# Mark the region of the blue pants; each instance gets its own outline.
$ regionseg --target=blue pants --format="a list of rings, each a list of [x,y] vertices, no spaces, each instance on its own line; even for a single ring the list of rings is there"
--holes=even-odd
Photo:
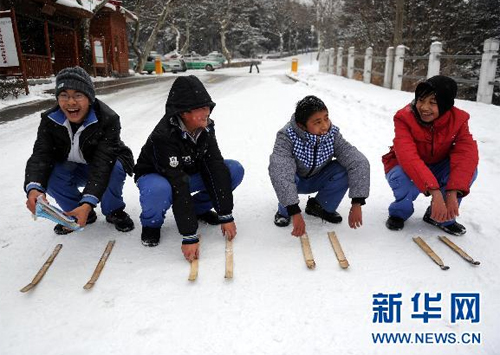
[[[165,218],[165,214],[172,204],[172,189],[168,180],[160,174],[154,173],[141,176],[137,182],[140,193],[140,202],[142,211],[140,216],[141,224],[145,227],[158,228],[162,226]],[[192,196],[197,216],[210,210],[213,206],[209,195],[202,179],[201,175],[198,173],[189,176],[189,184],[191,193],[198,192]],[[244,174],[244,170],[242,166],[238,161],[232,160],[223,160],[228,168],[231,176],[231,187],[233,191],[241,182]]]
[[[296,175],[295,180],[297,187],[298,194],[307,194],[317,192],[316,198],[322,208],[328,212],[332,212],[336,211],[348,188],[348,181],[347,172],[345,168],[341,166],[338,162],[332,161],[321,170],[320,172],[309,178],[303,178]],[[285,207],[278,203],[278,210],[281,215],[288,216],[288,213]]]
[[[63,211],[69,212],[78,206],[83,194],[79,191],[79,187],[84,187],[88,180],[88,165],[84,164],[66,161],[66,162],[56,164],[52,172],[48,182],[47,193],[54,198]],[[118,159],[112,171],[107,187],[101,199],[101,209],[103,214],[107,215],[116,210],[124,208],[125,204],[122,197],[122,192],[126,175],[121,163]]]
[[[398,217],[406,220],[413,214],[414,210],[413,203],[421,192],[419,190],[403,170],[400,165],[397,165],[386,174],[386,178],[393,192],[395,199],[396,200],[389,205],[389,216]],[[449,178],[450,170],[450,164],[449,160],[444,160],[444,161],[428,166],[431,171],[436,178],[439,184],[442,193],[445,194],[445,187]],[[451,220],[441,223],[443,225],[448,225],[453,224],[456,220]],[[477,176],[477,168],[471,182],[471,186]],[[462,198],[458,198],[459,205]]]

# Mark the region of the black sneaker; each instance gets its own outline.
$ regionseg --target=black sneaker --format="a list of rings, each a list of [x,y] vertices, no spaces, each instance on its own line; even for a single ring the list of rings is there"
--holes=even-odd
[[[71,229],[64,226],[60,224],[57,224],[54,228],[54,232],[58,235],[65,235],[73,232],[75,231]],[[92,209],[89,213],[87,220],[87,225],[89,224],[93,224],[97,219],[97,217],[96,212]]]
[[[341,223],[342,219],[341,215],[335,211],[333,212],[328,212],[321,207],[318,201],[314,198],[309,198],[306,206],[305,211],[307,214],[322,218],[322,219],[331,223]]]
[[[385,224],[386,226],[389,230],[398,231],[403,229],[404,227],[404,221],[402,218],[391,216],[389,216]]]
[[[134,223],[130,217],[123,209],[119,209],[114,211],[106,216],[106,221],[115,225],[115,228],[119,231],[123,232],[127,232],[133,230],[134,228]]]
[[[459,223],[455,221],[455,222],[449,225],[442,225],[431,218],[431,211],[430,207],[428,207],[425,214],[424,213],[423,221],[432,225],[436,226],[447,233],[452,235],[459,236],[464,235],[466,232],[466,228],[462,225]]]
[[[215,211],[211,210],[199,215],[197,215],[197,219],[200,221],[202,221],[210,225],[217,225],[221,224],[218,215]]]
[[[141,237],[141,241],[144,246],[153,247],[157,246],[159,244],[160,236],[160,232],[161,228],[144,227],[143,225],[142,230]]]
[[[274,224],[279,227],[285,227],[289,225],[291,220],[291,219],[288,215],[288,217],[282,215],[278,212],[277,211],[274,217]]]

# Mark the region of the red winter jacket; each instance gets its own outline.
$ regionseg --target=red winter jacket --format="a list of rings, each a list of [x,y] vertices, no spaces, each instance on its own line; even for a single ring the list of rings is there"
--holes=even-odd
[[[421,192],[425,193],[429,190],[440,188],[437,180],[430,170],[427,165],[434,164],[448,158],[450,159],[450,174],[445,190],[459,190],[465,197],[469,192],[469,187],[478,164],[478,151],[477,144],[469,131],[468,123],[469,113],[454,107],[428,125],[420,122],[413,112],[411,105],[408,105],[396,113],[394,117],[395,133],[394,143],[389,152],[382,157],[386,174],[396,165],[400,165],[405,172]]]

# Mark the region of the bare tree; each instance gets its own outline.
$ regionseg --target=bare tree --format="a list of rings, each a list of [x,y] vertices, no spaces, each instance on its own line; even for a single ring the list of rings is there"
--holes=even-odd
[[[315,13],[316,17],[314,30],[317,34],[318,48],[318,59],[319,57],[319,53],[325,49],[325,38],[328,32],[332,30],[338,17],[338,15],[342,6],[342,0],[312,0]]]
[[[135,12],[139,19],[135,24],[135,29],[132,47],[138,58],[136,69],[136,72],[142,72],[147,58],[155,43],[157,38],[158,32],[164,28],[167,18],[171,9],[170,5],[175,0],[165,0],[157,2],[158,10],[162,10],[156,19],[156,20],[149,36],[141,49],[139,42],[139,36],[141,29],[141,17],[140,13],[143,7],[145,0],[138,0],[136,6]]]

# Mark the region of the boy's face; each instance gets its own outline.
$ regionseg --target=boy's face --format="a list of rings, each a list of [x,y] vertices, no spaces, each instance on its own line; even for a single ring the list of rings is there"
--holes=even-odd
[[[90,107],[90,101],[88,97],[84,94],[78,91],[70,89],[67,89],[60,93],[57,99],[59,106],[65,115],[68,120],[73,123],[82,123],[89,111]]]
[[[308,119],[306,123],[306,126],[299,124],[299,127],[306,130],[309,133],[316,135],[323,135],[327,134],[331,126],[331,122],[330,122],[327,109],[322,111],[319,111],[312,114]]]
[[[208,118],[210,114],[210,107],[207,106],[199,108],[193,110],[181,113],[181,117],[187,130],[190,132],[194,132],[197,128],[205,128],[208,124]]]
[[[439,108],[434,94],[425,97],[421,97],[417,100],[416,104],[416,108],[419,114],[421,119],[425,122],[429,123],[433,121],[439,117]]]

